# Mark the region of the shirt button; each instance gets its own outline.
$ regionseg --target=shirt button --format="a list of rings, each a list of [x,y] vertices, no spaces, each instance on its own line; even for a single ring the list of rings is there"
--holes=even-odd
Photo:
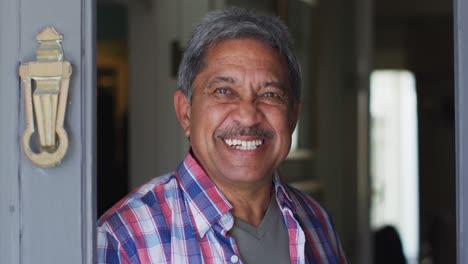
[[[237,263],[239,260],[238,256],[234,255],[232,255],[231,258],[231,262],[233,263]]]

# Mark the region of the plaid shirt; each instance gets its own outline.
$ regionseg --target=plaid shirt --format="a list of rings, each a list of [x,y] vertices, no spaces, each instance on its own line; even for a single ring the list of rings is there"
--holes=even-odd
[[[222,194],[192,156],[188,154],[184,161],[180,164],[176,172],[158,177],[137,189],[118,203],[100,218],[97,230],[97,241],[98,263],[222,263],[243,263],[234,238],[227,233],[233,227],[234,219],[230,211],[233,207]],[[289,233],[289,249],[291,263],[347,263],[338,238],[328,215],[313,199],[293,188],[282,183],[278,171],[273,178],[277,202],[282,212],[284,221]]]

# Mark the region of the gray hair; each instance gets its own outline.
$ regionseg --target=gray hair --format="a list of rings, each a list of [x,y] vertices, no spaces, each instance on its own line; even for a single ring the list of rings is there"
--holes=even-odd
[[[206,50],[213,44],[228,39],[252,38],[257,39],[269,45],[277,50],[286,59],[287,63],[289,83],[291,87],[293,96],[293,106],[295,107],[300,100],[301,92],[301,78],[300,67],[296,57],[292,50],[292,45],[287,27],[279,18],[255,14],[253,11],[248,11],[238,8],[231,8],[218,11],[213,11],[207,14],[198,26],[196,27],[184,53],[179,69],[178,76],[178,85],[190,102],[192,95],[192,84],[197,74],[201,71],[204,66],[204,58]]]

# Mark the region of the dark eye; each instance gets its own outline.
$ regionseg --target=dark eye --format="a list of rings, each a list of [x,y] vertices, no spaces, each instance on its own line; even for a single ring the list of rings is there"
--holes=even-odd
[[[260,94],[259,97],[259,99],[263,102],[267,104],[276,105],[282,105],[286,104],[288,99],[283,92],[278,90],[279,91],[264,91],[266,92]]]
[[[226,88],[217,88],[216,90],[215,88],[215,93],[222,94],[227,94],[231,92]]]
[[[280,95],[274,92],[267,92],[265,93],[261,96],[268,98],[278,98],[279,96]]]

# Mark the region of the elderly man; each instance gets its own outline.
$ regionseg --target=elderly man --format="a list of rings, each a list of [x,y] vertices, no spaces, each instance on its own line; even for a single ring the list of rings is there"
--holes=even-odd
[[[284,183],[277,168],[287,155],[290,149],[292,134],[296,124],[300,108],[300,86],[301,80],[299,66],[290,46],[288,33],[285,25],[276,18],[261,16],[239,9],[229,9],[208,14],[194,32],[183,58],[179,71],[179,87],[174,96],[174,106],[177,117],[191,144],[190,151],[175,172],[158,177],[137,189],[109,210],[98,223],[98,263],[347,263],[329,216],[313,199]]]

